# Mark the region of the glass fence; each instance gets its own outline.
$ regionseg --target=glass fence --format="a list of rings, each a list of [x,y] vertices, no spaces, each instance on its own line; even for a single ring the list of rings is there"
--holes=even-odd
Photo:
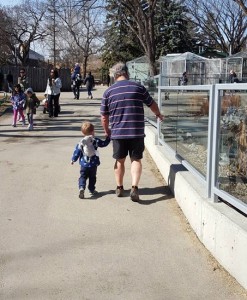
[[[213,162],[215,166],[212,183],[213,192],[216,196],[220,197],[236,207],[245,213],[247,213],[247,84],[234,84],[235,89],[224,84],[225,85],[216,85],[215,96],[216,102],[215,117],[216,129],[214,135],[214,143],[217,146],[211,150],[213,150]]]
[[[169,91],[163,90],[161,92],[161,109],[165,118],[160,127],[160,139],[165,142],[179,155],[189,163],[206,178],[207,166],[208,131],[209,107],[209,91],[188,91],[182,90],[178,91],[174,90]]]
[[[207,196],[216,200],[220,198],[228,202],[247,214],[247,84],[225,84],[194,86],[168,86],[159,86],[155,78],[156,84],[146,85],[151,94],[158,103],[163,115],[165,116],[164,120],[158,127],[157,123],[149,109],[145,110],[147,119],[157,127],[157,132],[160,144],[165,144],[169,146],[184,165],[204,182]]]

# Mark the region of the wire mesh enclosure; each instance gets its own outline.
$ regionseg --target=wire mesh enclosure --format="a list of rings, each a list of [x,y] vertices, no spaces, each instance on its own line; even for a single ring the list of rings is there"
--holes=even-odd
[[[150,74],[149,69],[149,64],[147,59],[146,56],[142,56],[142,57],[137,58],[126,63],[129,71],[130,77],[130,79],[141,82],[144,81],[149,78]]]

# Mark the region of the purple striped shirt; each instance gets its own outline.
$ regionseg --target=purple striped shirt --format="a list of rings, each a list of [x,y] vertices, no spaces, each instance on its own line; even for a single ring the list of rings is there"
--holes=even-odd
[[[151,106],[154,100],[153,99],[148,92],[145,87],[135,82],[127,80],[120,80],[115,83],[106,90],[103,96],[101,104],[101,115],[109,115],[109,121],[111,128],[111,139],[117,139],[140,138],[145,136],[144,131],[144,109],[143,104],[147,105],[148,107]]]

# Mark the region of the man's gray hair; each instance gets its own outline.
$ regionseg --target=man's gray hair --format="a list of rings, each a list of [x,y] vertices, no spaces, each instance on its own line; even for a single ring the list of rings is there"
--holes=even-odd
[[[127,75],[129,74],[128,72],[128,68],[126,64],[122,62],[119,62],[116,64],[111,68],[114,78],[117,78],[123,75]]]

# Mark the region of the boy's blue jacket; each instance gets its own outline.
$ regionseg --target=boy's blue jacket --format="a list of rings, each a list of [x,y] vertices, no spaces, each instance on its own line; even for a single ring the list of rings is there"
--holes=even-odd
[[[81,148],[81,143],[78,143],[75,148],[72,157],[71,161],[76,162],[79,158],[79,164],[83,167],[89,168],[95,166],[99,166],[100,164],[100,160],[98,155],[97,154],[91,157],[90,159],[84,155],[83,150],[82,146]],[[104,141],[98,138],[94,137],[94,138],[93,144],[96,151],[98,147],[106,147],[110,143],[110,139],[108,136]]]

